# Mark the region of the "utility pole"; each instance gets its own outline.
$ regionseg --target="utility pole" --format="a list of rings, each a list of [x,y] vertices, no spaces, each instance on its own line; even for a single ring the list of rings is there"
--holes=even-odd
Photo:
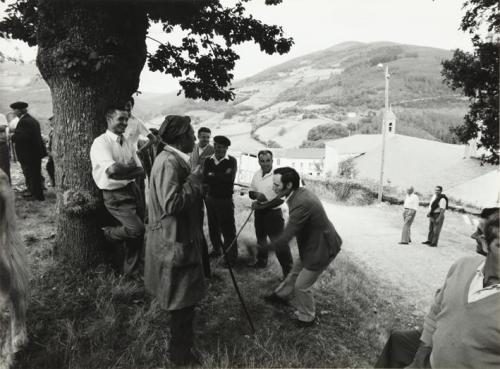
[[[381,160],[380,177],[379,184],[378,201],[382,202],[383,185],[384,173],[385,151],[386,142],[387,120],[389,109],[389,79],[390,77],[388,64],[385,67],[385,110],[383,115],[382,130],[382,141]]]

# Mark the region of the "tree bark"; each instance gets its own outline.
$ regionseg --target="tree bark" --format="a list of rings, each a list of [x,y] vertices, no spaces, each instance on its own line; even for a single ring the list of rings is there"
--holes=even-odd
[[[101,195],[93,180],[89,151],[93,140],[106,131],[105,111],[111,105],[122,105],[138,88],[140,73],[146,60],[146,48],[145,39],[148,23],[146,13],[139,7],[123,2],[108,4],[74,1],[61,2],[48,0],[41,0],[39,11],[38,47],[37,63],[39,70],[51,89],[54,119],[53,151],[54,155],[57,198],[57,231],[55,243],[55,256],[83,270],[101,262],[105,243],[102,232],[104,208]]]

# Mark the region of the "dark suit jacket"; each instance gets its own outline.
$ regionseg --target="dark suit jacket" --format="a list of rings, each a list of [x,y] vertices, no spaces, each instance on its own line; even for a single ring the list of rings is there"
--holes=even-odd
[[[17,126],[13,135],[13,140],[15,144],[16,153],[19,161],[22,163],[32,162],[44,157],[47,155],[46,149],[42,139],[40,125],[38,121],[28,114],[25,114],[19,121]]]
[[[203,170],[203,166],[206,159],[214,154],[214,148],[212,145],[208,144],[205,148],[205,149],[200,156],[199,153],[199,149],[198,151],[199,145],[195,143],[195,146],[192,152],[190,157],[190,161],[192,169],[194,169],[197,165],[201,165],[201,166]]]
[[[291,196],[288,200],[289,214],[289,219],[283,233],[270,245],[277,248],[285,246],[294,237],[296,237],[301,261],[304,267],[309,270],[320,270],[326,267],[333,260],[340,250],[342,242],[341,238],[328,218],[321,202],[317,196],[305,188],[299,188],[293,192]]]

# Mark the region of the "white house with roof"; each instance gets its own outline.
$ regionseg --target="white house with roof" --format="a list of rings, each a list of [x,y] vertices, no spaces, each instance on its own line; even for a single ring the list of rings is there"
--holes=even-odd
[[[388,122],[393,124],[387,124],[384,172],[384,183],[393,186],[403,189],[412,186],[419,192],[425,194],[431,193],[436,185],[443,185],[444,192],[451,197],[478,206],[490,206],[498,202],[499,197],[498,166],[481,163],[476,150],[470,150],[464,145],[457,145],[396,134],[395,115],[388,115]],[[325,144],[325,172],[337,173],[339,162],[351,158],[358,172],[358,177],[379,181],[382,151],[382,134],[376,134],[364,135],[359,134],[339,139],[330,141]]]
[[[274,164],[274,168],[287,166],[295,168],[300,175],[305,178],[320,178],[324,176],[325,150],[322,148],[294,148],[292,149],[268,149],[273,152]],[[236,181],[241,184],[250,184],[253,175],[260,167],[258,163],[257,153],[240,153],[236,156],[238,160],[238,171]]]

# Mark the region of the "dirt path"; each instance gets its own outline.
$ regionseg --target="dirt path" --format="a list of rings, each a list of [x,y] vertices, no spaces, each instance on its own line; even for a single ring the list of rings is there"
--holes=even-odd
[[[462,214],[447,212],[438,248],[432,248],[420,243],[426,240],[428,223],[425,207],[419,210],[412,228],[412,243],[408,245],[399,245],[402,226],[402,209],[398,206],[383,205],[362,207],[344,206],[324,201],[324,205],[329,217],[336,227],[344,240],[343,251],[364,265],[369,275],[380,280],[380,287],[388,293],[401,293],[409,304],[413,304],[419,312],[426,312],[432,299],[434,291],[441,286],[449,268],[454,261],[461,257],[475,254],[475,248],[473,240],[469,236],[472,232],[472,227],[465,224]]]

